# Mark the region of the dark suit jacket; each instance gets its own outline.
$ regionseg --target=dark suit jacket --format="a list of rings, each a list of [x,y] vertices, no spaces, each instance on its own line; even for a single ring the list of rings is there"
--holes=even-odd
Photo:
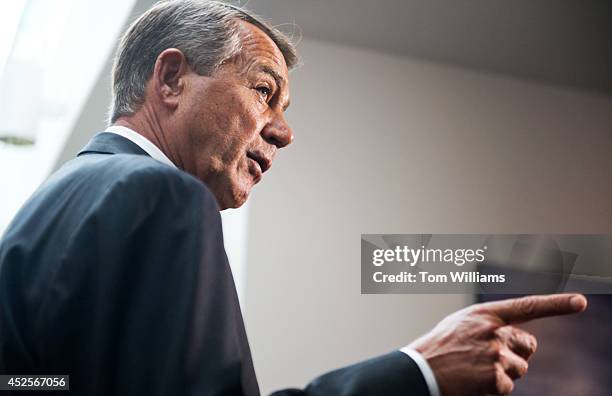
[[[258,395],[259,391],[233,280],[224,249],[219,211],[215,198],[202,182],[184,172],[156,161],[131,141],[112,133],[100,133],[72,160],[51,176],[30,198],[7,229],[0,246],[0,374],[70,374],[71,395]],[[427,388],[419,369],[410,358],[399,352],[394,352],[318,377],[303,390],[281,390],[278,395],[427,395]]]

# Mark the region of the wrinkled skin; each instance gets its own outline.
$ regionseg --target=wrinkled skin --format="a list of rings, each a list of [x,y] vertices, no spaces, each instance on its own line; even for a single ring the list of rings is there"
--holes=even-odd
[[[158,56],[152,76],[146,86],[144,103],[134,115],[118,119],[115,124],[126,126],[142,134],[157,146],[180,168],[203,181],[214,194],[221,209],[239,207],[246,201],[253,186],[261,180],[262,174],[270,168],[278,149],[285,147],[293,141],[293,134],[284,117],[284,112],[289,104],[288,70],[283,55],[271,39],[254,25],[239,21],[243,49],[238,55],[225,61],[211,76],[199,76],[189,65],[183,53],[177,49],[167,49]]]
[[[513,380],[520,378],[527,372],[528,365],[527,361],[537,348],[537,342],[534,336],[512,325],[543,317],[576,313],[586,310],[587,302],[583,295],[567,294],[546,296],[532,296],[489,303],[476,304],[454,313],[445,318],[432,330],[412,343],[410,347],[420,352],[427,361],[435,375],[442,396],[475,396],[491,394],[509,394],[514,388]]]

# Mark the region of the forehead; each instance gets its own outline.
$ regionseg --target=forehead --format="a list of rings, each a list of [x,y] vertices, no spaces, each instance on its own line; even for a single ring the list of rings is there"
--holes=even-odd
[[[284,57],[278,47],[271,38],[260,29],[254,25],[245,21],[239,21],[238,25],[241,38],[242,49],[239,57],[241,62],[248,68],[256,68],[258,69],[265,68],[274,70],[287,81],[288,71]]]

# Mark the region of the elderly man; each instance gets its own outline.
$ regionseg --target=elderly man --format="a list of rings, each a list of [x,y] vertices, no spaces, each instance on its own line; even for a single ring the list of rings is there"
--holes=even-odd
[[[288,70],[297,63],[295,50],[283,35],[246,12],[223,3],[191,0],[158,3],[132,24],[120,43],[113,70],[112,126],[94,137],[75,159],[67,163],[36,191],[7,230],[0,249],[0,373],[5,374],[69,374],[73,395],[259,395],[259,391],[232,278],[223,247],[219,209],[240,207],[271,165],[277,151],[291,143],[294,138],[283,114],[289,104]],[[469,307],[446,318],[432,331],[403,349],[320,376],[302,390],[281,390],[278,395],[478,395],[511,392],[514,380],[527,372],[527,360],[537,346],[533,336],[510,325],[542,316],[578,312],[586,308],[586,299],[576,294],[509,300]]]

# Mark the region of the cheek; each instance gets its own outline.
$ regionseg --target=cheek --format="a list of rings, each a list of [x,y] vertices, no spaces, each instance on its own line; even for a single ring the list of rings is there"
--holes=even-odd
[[[257,139],[263,126],[263,118],[258,107],[246,100],[240,96],[235,96],[223,110],[216,112],[216,117],[217,130],[221,134],[220,138],[224,141],[227,148],[234,152],[235,155],[244,154],[245,149]]]
[[[219,83],[207,86],[195,100],[196,115],[194,129],[194,145],[189,149],[197,151],[201,166],[214,174],[224,174],[223,179],[241,191],[252,184],[252,177],[249,172],[249,163],[246,157],[246,151],[258,143],[259,135],[265,124],[264,109],[261,102],[253,95],[251,91],[240,86]]]

